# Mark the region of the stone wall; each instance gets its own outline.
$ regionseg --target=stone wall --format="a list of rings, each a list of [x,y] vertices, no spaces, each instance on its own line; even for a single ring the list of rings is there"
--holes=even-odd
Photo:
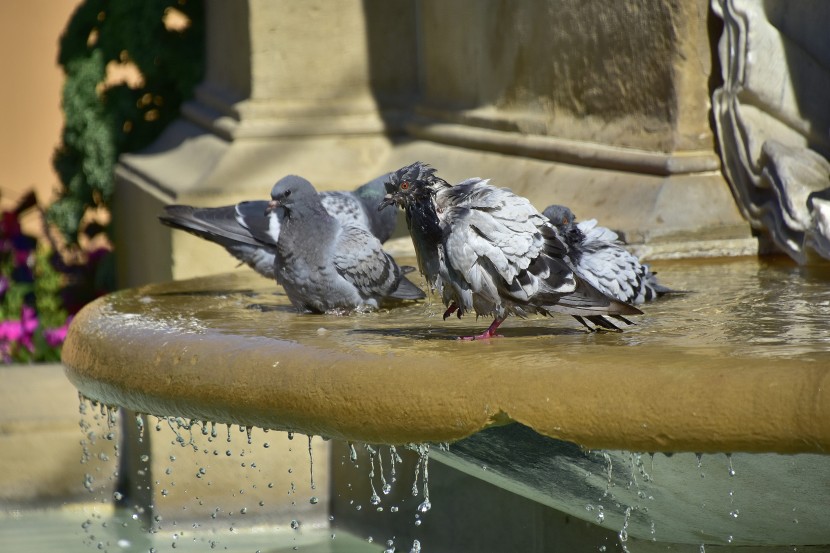
[[[544,0],[533,2],[456,0],[446,1],[318,0],[301,3],[250,0],[232,3],[208,1],[208,75],[178,121],[146,152],[122,156],[114,221],[132,246],[146,234],[162,254],[152,258],[120,249],[124,285],[231,270],[235,263],[219,248],[157,227],[153,211],[134,212],[139,196],[154,198],[146,204],[185,203],[210,206],[266,196],[273,182],[287,173],[303,174],[320,189],[349,188],[417,159],[434,164],[449,181],[478,175],[529,197],[540,210],[550,203],[568,203],[581,218],[597,217],[603,224],[620,230],[645,253],[665,257],[751,253],[756,247],[722,176],[709,119],[710,90],[717,77],[713,51],[719,32],[705,0],[678,0],[671,2]]]

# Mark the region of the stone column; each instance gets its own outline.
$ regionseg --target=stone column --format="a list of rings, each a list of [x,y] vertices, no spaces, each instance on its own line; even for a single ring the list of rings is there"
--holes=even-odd
[[[155,220],[163,205],[171,203],[218,205],[266,197],[274,181],[288,172],[305,175],[321,189],[352,186],[376,176],[380,160],[387,156],[391,145],[385,133],[396,125],[394,109],[382,114],[379,97],[394,107],[414,76],[411,16],[397,18],[412,11],[409,2],[362,2],[358,0],[293,2],[289,0],[249,0],[229,2],[207,0],[207,68],[205,81],[198,87],[194,99],[183,106],[182,117],[171,125],[151,147],[140,153],[123,155],[117,170],[117,193],[113,210],[119,251],[121,283],[125,286],[233,269],[236,263],[220,249],[181,232],[171,232]],[[390,39],[382,50],[369,54],[369,37],[384,40],[386,34]],[[392,58],[405,63],[388,63]]]

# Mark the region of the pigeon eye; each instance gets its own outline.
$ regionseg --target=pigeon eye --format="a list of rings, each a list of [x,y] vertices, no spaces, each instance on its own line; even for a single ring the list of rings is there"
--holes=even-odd
[[[410,185],[409,182],[405,181],[401,183],[400,188],[402,190],[408,190]]]
[[[284,197],[289,197],[291,194],[291,190],[289,189],[284,192]]]

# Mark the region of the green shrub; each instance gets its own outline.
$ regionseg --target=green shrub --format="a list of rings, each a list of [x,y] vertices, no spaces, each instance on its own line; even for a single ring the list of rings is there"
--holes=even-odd
[[[60,40],[59,63],[67,74],[62,96],[65,121],[61,144],[55,152],[53,163],[63,186],[59,199],[48,208],[49,221],[58,226],[70,244],[77,244],[85,211],[91,207],[108,207],[113,193],[113,169],[119,154],[138,150],[150,144],[179,113],[180,104],[190,96],[195,85],[202,79],[204,64],[204,8],[202,0],[85,0],[73,14]],[[126,84],[106,85],[108,64],[133,64],[144,78],[141,86],[132,88]],[[189,23],[182,29],[167,28],[165,21],[172,9],[182,15]]]

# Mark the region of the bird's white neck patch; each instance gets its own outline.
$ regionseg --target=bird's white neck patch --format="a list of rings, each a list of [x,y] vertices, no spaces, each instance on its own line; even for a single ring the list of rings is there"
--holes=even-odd
[[[268,214],[268,235],[271,237],[275,244],[278,242],[282,224],[281,222],[284,215],[282,209],[275,209]]]

